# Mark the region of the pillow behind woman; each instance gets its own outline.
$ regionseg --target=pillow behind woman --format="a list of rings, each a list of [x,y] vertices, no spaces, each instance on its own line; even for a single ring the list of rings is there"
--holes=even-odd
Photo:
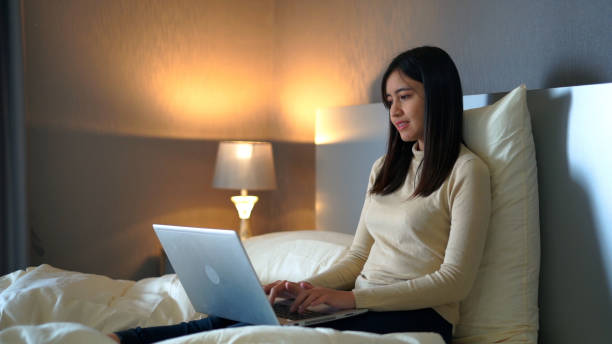
[[[540,260],[540,245],[537,170],[530,116],[527,107],[525,86],[521,85],[490,106],[464,111],[464,138],[466,145],[488,165],[491,176],[492,212],[485,250],[477,278],[469,295],[461,304],[461,317],[456,329],[454,343],[482,343],[505,342],[536,343],[538,326],[538,283]]]

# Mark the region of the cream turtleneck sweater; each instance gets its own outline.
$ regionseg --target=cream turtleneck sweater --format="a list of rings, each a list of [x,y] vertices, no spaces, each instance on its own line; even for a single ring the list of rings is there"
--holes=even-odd
[[[413,147],[413,157],[405,183],[392,194],[381,196],[367,193],[353,243],[349,251],[341,261],[326,271],[307,280],[314,285],[347,290],[353,288],[357,308],[366,308],[375,311],[411,310],[431,307],[449,322],[455,325],[459,319],[459,302],[468,295],[476,276],[484,247],[489,222],[491,201],[489,172],[487,166],[474,154],[463,145],[451,173],[438,190],[427,197],[410,198],[416,185],[419,171],[418,167],[423,158],[423,151],[416,151],[416,143]],[[369,191],[382,165],[383,156],[373,164],[368,185]]]

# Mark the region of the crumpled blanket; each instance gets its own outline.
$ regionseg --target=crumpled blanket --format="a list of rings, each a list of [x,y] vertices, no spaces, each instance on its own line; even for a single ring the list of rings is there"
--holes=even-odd
[[[149,278],[138,281],[114,280],[105,276],[68,271],[43,264],[0,277],[0,343],[113,343],[105,334],[111,332],[137,326],[151,326],[171,324],[205,317],[193,309],[176,275],[167,275],[156,278]],[[383,335],[351,331],[338,331],[322,328],[307,328],[268,326],[252,326],[211,331],[172,339],[166,343],[354,343],[358,342],[443,344],[440,335],[428,333],[406,333]]]

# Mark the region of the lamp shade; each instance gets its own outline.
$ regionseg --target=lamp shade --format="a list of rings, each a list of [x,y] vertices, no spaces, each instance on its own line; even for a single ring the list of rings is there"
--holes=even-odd
[[[267,190],[276,188],[276,182],[272,147],[271,143],[265,142],[239,141],[222,141],[219,145],[217,156],[213,185],[216,188],[230,189]]]

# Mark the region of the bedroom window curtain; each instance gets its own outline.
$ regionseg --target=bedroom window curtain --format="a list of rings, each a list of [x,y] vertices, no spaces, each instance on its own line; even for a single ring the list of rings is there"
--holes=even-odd
[[[25,137],[23,67],[21,35],[21,2],[17,0],[1,1],[0,34],[0,102],[2,114],[0,122],[0,252],[0,274],[3,275],[12,271],[25,268],[28,264],[30,247],[26,213],[25,160]]]

